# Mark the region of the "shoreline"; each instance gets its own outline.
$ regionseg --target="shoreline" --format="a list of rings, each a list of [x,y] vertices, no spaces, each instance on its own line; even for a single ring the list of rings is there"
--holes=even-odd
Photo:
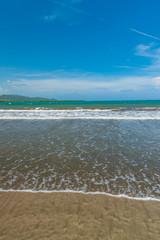
[[[36,240],[37,239],[54,239],[58,240],[67,239],[80,239],[97,240],[95,239],[114,240],[130,240],[134,239],[139,240],[158,240],[160,235],[160,203],[157,201],[146,201],[123,198],[124,197],[119,198],[98,194],[67,193],[57,192],[45,194],[44,193],[18,192],[0,192],[0,197],[1,201],[0,210],[1,215],[0,222],[0,240],[16,239],[21,239],[25,240],[30,239]]]
[[[18,190],[11,189],[5,190],[0,188],[0,193],[4,192],[21,193],[31,193],[35,194],[42,193],[46,194],[59,193],[71,193],[76,194],[93,195],[102,195],[114,198],[121,198],[140,201],[153,201],[160,202],[160,198],[148,197],[134,197],[127,195],[123,194],[119,194],[115,195],[110,193],[102,192],[88,192],[72,190],[66,189],[68,190],[40,190],[24,189],[25,190],[17,189]]]

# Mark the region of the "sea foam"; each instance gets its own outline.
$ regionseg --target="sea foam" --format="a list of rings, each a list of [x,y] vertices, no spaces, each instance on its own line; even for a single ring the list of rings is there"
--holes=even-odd
[[[123,194],[116,195],[104,192],[89,192],[79,191],[69,190],[71,189],[63,190],[38,190],[38,191],[30,189],[25,190],[21,190],[7,189],[9,190],[0,189],[0,192],[17,192],[34,193],[75,193],[79,194],[94,195],[104,195],[112,197],[121,198],[125,198],[134,200],[151,201],[156,201],[160,202],[160,199],[156,198],[148,197],[133,197]]]
[[[96,120],[100,119],[105,120],[154,120],[160,120],[160,110],[140,110],[142,111],[136,110],[117,111],[113,110],[101,110],[97,109],[93,110],[87,109],[65,110],[46,110],[37,109],[33,110],[0,110],[0,119],[5,120],[43,120],[74,119],[91,119]]]

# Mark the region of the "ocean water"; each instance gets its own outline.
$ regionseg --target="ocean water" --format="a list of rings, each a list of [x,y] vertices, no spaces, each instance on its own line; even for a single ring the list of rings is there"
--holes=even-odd
[[[150,100],[142,101],[144,100],[140,100],[136,101],[54,101],[48,102],[50,101],[44,102],[46,101],[38,102],[30,102],[32,101],[26,102],[1,102],[0,100],[0,109],[33,109],[37,108],[46,109],[82,109],[113,109],[111,108],[118,109],[130,109],[134,108],[139,109],[147,108],[145,107],[156,109],[156,108],[160,109],[160,100]]]
[[[13,190],[30,191],[79,191],[87,193],[104,193],[119,196],[123,195],[134,198],[151,199],[155,199],[160,200],[160,101],[99,102],[73,102],[60,102],[58,107],[55,103],[39,103],[32,103],[33,107],[28,107],[29,103],[0,103],[0,190],[5,191]]]

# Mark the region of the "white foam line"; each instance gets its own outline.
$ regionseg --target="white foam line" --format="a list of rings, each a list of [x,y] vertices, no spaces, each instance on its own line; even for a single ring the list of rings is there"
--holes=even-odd
[[[60,109],[23,109],[25,110],[19,109],[0,109],[0,112],[81,112],[85,111],[84,112],[88,111],[91,112],[89,111],[98,112],[96,111],[105,112],[112,111],[116,109],[116,108],[114,109],[62,109],[64,110]]]
[[[139,108],[129,109],[131,108],[125,108],[121,107],[123,108],[117,108],[101,109],[88,109],[84,108],[80,109],[0,109],[0,112],[93,112],[91,111],[96,112],[107,112],[120,111],[121,113],[121,110],[130,111],[130,110],[135,111],[139,111]],[[153,110],[157,111],[160,110],[160,108],[156,107],[158,108],[153,107],[155,108],[149,108],[145,107],[147,108],[141,108],[141,112],[143,110]]]
[[[0,120],[75,120],[73,119],[78,120],[84,120],[82,119],[91,120],[160,120],[160,117],[49,117],[51,118],[47,117],[0,117]]]
[[[0,192],[18,192],[35,193],[73,193],[91,195],[104,195],[112,197],[121,198],[125,198],[134,200],[151,201],[156,201],[160,202],[160,199],[156,198],[148,197],[133,197],[123,194],[116,195],[104,192],[86,192],[82,191],[68,190],[36,190],[38,191],[30,189],[26,190],[16,190],[12,189],[6,190],[0,189]]]

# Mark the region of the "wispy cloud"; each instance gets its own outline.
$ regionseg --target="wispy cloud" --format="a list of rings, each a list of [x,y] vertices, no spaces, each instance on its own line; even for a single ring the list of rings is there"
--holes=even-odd
[[[51,76],[51,73],[53,72],[32,72],[34,73],[30,72],[32,73],[21,72],[18,72],[14,73],[15,76],[22,77],[36,78],[47,77]]]
[[[47,22],[50,22],[55,20],[58,16],[54,14],[55,15],[51,14],[53,15],[48,15],[44,16],[44,20]]]
[[[70,0],[64,1],[58,0],[60,1],[54,0],[52,0],[53,3],[63,8],[66,8],[71,10],[77,13],[82,14],[86,14],[86,12],[85,12],[80,9],[74,6],[77,5],[75,4],[82,2],[82,0],[76,1]]]
[[[155,39],[160,41],[160,38],[157,37],[146,33],[140,31],[134,28],[131,28],[130,30],[137,33],[145,36],[148,37]]]
[[[128,69],[133,69],[137,67],[132,66],[122,65],[120,66],[114,66],[115,68]]]
[[[136,50],[135,54],[139,56],[142,56],[147,58],[150,59],[151,63],[143,69],[151,72],[156,74],[160,74],[160,48],[153,44],[146,45],[142,44],[140,44],[136,46]]]
[[[49,0],[52,2],[53,6],[53,8],[51,10],[51,14],[47,14],[43,19],[47,22],[52,22],[58,19],[62,21],[64,21],[72,19],[74,15],[90,15],[90,13],[82,10],[83,9],[78,8],[78,6],[77,5],[81,3],[83,0]]]

